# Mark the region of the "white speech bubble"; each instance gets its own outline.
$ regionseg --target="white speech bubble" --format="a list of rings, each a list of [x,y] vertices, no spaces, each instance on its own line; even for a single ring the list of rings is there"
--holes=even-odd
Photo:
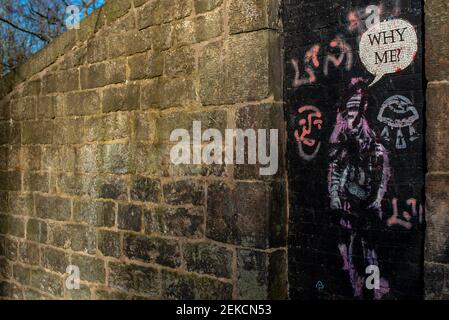
[[[400,72],[406,68],[413,62],[416,57],[418,48],[418,41],[416,32],[413,26],[407,21],[400,19],[396,19],[382,22],[373,26],[364,33],[360,41],[359,49],[361,61],[370,73],[376,76],[370,86],[377,82],[386,74]]]

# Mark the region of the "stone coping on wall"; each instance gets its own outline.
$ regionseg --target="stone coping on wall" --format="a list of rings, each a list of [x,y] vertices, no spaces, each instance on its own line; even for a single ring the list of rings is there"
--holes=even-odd
[[[42,71],[54,63],[62,56],[73,48],[78,46],[82,46],[87,40],[106,26],[110,25],[115,21],[126,14],[130,10],[135,7],[142,5],[146,1],[138,0],[108,0],[104,5],[96,10],[80,22],[80,28],[76,29],[68,30],[56,38],[43,48],[32,56],[25,62],[17,67],[0,79],[0,98],[4,97],[13,91],[14,87]]]

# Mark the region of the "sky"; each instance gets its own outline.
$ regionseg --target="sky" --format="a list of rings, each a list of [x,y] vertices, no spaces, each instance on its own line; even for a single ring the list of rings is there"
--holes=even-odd
[[[67,0],[68,5],[75,5],[79,7],[81,13],[80,17],[81,21],[84,17],[82,9],[82,0]],[[34,45],[31,48],[33,53],[34,53],[40,50],[44,45],[44,43],[33,41]],[[106,0],[97,0],[96,3],[96,7],[97,9],[103,5],[104,5],[105,1]],[[19,0],[20,4],[25,5],[30,1],[28,0]],[[90,14],[93,10],[94,9],[89,9],[88,13]],[[49,0],[51,1],[55,1],[60,2],[60,0]],[[67,17],[67,15],[64,15],[64,21]]]
[[[29,34],[11,27],[6,23],[0,21],[0,41],[2,41],[0,48],[0,77],[8,72],[17,65],[23,62],[23,53],[26,49],[26,58],[40,50],[45,46],[45,42]],[[36,14],[31,15],[33,19],[29,19],[30,16],[26,10],[31,10],[29,4],[32,0],[11,0],[12,6],[7,13],[2,11],[5,4],[4,0],[0,0],[0,16],[4,17],[21,27],[34,32],[39,31],[33,28],[33,20],[37,18]],[[81,13],[80,20],[85,19],[82,8],[82,0],[63,0],[70,5],[75,5],[79,7]],[[47,6],[52,8],[52,4],[65,3],[61,0],[47,0]],[[64,14],[64,10],[60,10],[58,13],[60,20],[65,21],[69,14]],[[108,0],[96,0],[96,9],[102,6]],[[94,8],[89,8],[88,15],[92,12]],[[25,15],[21,14],[21,10],[25,10]],[[15,39],[11,42],[11,36]],[[19,57],[18,60],[13,57]]]

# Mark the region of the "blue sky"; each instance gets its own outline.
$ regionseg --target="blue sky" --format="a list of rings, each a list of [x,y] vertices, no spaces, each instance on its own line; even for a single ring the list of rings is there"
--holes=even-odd
[[[17,48],[25,46],[29,50],[27,55],[38,52],[45,44],[45,42],[25,32],[13,28],[7,24],[2,22],[0,31],[2,36],[11,36],[10,31],[13,31],[13,37],[18,45]],[[35,32],[37,31],[33,29],[33,20],[18,14],[22,10],[26,10],[31,10],[28,5],[32,0],[16,0],[12,2],[12,14],[7,13],[5,16],[15,24],[27,30]],[[7,47],[3,47],[0,53],[0,59],[5,59],[4,61],[0,61],[4,66],[8,66],[7,68],[3,70],[4,72],[9,70],[9,62],[7,57],[9,53],[14,54],[16,49],[14,45]],[[80,19],[85,18],[82,6],[82,0],[66,0],[67,4],[71,5],[75,5],[79,7],[81,12]],[[59,7],[58,11],[59,19],[64,22],[68,16],[65,12],[64,8]],[[46,2],[48,7],[52,7],[52,4],[64,4],[64,2],[60,0],[50,0]],[[96,0],[96,7],[97,9],[103,5],[108,0]],[[92,12],[94,8],[89,8],[88,15]],[[12,66],[13,68],[16,62],[12,62],[11,68]]]
[[[80,9],[81,14],[80,17],[81,20],[85,18],[82,13],[82,1],[80,0],[70,0],[66,2],[70,5],[75,5],[79,7]],[[106,0],[97,0],[96,3],[96,7],[97,9],[103,5],[104,5],[105,1]],[[42,46],[38,47],[33,49],[34,52],[36,52],[42,48]],[[28,0],[21,0],[21,2],[26,4]],[[93,10],[94,9],[89,9],[88,14],[90,14]],[[65,19],[67,16],[64,17],[64,18]]]

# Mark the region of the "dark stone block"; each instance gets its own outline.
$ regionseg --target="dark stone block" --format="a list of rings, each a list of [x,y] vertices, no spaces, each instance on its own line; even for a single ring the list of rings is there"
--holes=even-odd
[[[283,242],[285,245],[286,229],[286,213],[283,198],[279,199],[279,193],[275,192],[282,189],[277,182],[272,183],[252,182],[237,182],[234,189],[232,189],[224,183],[218,182],[208,186],[208,202],[207,227],[206,234],[208,238],[218,241],[252,247],[263,248],[267,248],[271,246],[280,246]],[[269,233],[274,230],[274,234]]]
[[[124,255],[130,259],[138,260],[149,263],[158,263],[158,264],[174,268],[180,267],[181,262],[181,258],[179,245],[177,241],[164,239],[145,237],[147,236],[125,235],[123,243],[124,249]]]
[[[177,300],[230,300],[232,297],[232,284],[209,278],[201,277],[194,275],[179,274],[174,272],[166,271],[162,271],[162,294],[164,299]]]
[[[136,231],[140,231],[142,226],[142,211],[141,207],[133,205],[120,205],[118,213],[118,226],[120,229]]]
[[[176,205],[187,204],[200,205],[204,204],[204,200],[205,194],[204,185],[201,181],[191,180],[182,180],[164,184],[163,188],[164,192],[165,200],[168,204]]]
[[[154,268],[134,265],[126,265],[122,263],[109,263],[110,272],[108,276],[108,282],[111,288],[120,290],[131,293],[135,293],[154,297],[159,295],[160,291],[160,276],[159,271]]]
[[[218,277],[225,278],[230,278],[232,271],[232,261],[233,253],[230,249],[213,244],[204,242],[205,243],[186,243],[183,247],[183,256],[186,261],[188,271],[207,274]]]
[[[237,252],[238,286],[238,295],[239,299],[257,300],[262,299],[286,299],[288,295],[287,286],[286,253],[283,251],[277,251],[270,253],[241,249]]]
[[[158,203],[161,199],[161,185],[160,180],[142,177],[137,177],[134,181],[133,186],[131,190],[131,198],[134,200],[138,200],[148,202],[153,202]]]

